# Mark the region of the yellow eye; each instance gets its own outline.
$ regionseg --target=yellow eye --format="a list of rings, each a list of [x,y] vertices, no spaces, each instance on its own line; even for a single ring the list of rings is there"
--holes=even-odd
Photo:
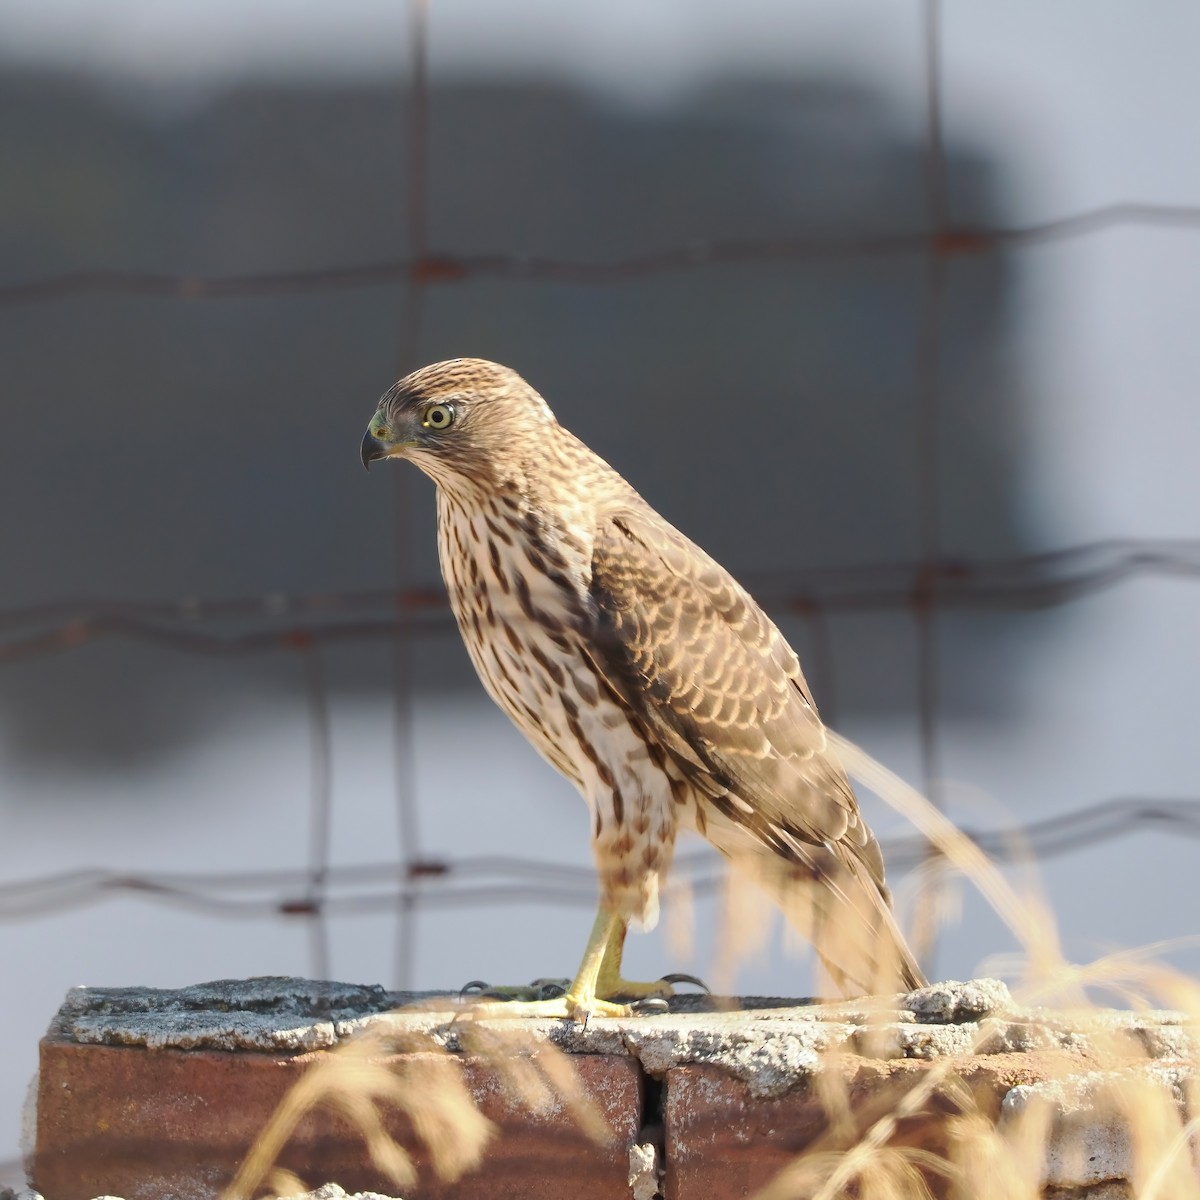
[[[438,430],[446,429],[453,423],[455,415],[453,407],[447,404],[433,404],[425,410],[422,423],[423,427]]]

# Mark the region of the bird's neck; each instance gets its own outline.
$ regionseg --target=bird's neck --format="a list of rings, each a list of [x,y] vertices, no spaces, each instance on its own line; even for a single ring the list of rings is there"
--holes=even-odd
[[[435,471],[432,463],[426,470],[446,495],[459,505],[472,509],[495,498],[522,512],[534,511],[552,519],[558,514],[563,520],[572,520],[580,510],[594,508],[597,502],[630,489],[621,477],[606,463],[564,429],[555,426],[553,436],[540,438],[528,453],[491,458],[472,465],[469,471]]]

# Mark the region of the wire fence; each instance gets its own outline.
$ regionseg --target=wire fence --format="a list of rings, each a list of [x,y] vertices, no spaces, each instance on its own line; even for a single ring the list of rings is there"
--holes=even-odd
[[[24,306],[95,294],[129,295],[178,300],[212,300],[326,292],[406,285],[412,288],[454,284],[479,279],[609,286],[670,274],[729,265],[890,258],[952,259],[1066,242],[1122,228],[1200,231],[1200,206],[1122,203],[1098,207],[1052,220],[1022,226],[985,228],[948,224],[941,229],[862,235],[828,235],[782,239],[691,241],[685,245],[609,261],[588,261],[519,254],[457,254],[423,251],[397,259],[282,272],[210,275],[193,275],[101,268],[72,271],[0,286],[0,306]]]
[[[76,870],[0,886],[0,920],[18,920],[69,911],[122,893],[219,917],[306,916],[388,913],[401,904],[433,909],[504,903],[549,902],[589,907],[595,904],[595,878],[593,868],[508,856],[477,856],[446,860],[362,862],[311,869],[286,867],[243,871],[124,873],[104,869]],[[1049,858],[1151,828],[1182,836],[1200,838],[1200,799],[1117,798],[1008,830],[963,830],[991,859],[1003,863]],[[723,878],[709,855],[690,853],[676,857],[671,883],[696,895],[715,894]],[[903,872],[920,864],[927,854],[927,843],[917,836],[882,842],[889,868]],[[321,812],[314,812],[313,831],[322,830]]]
[[[726,265],[916,256],[926,263],[917,336],[913,468],[920,524],[920,555],[912,561],[762,573],[744,580],[767,609],[808,619],[826,709],[836,681],[827,618],[849,612],[906,612],[912,617],[917,655],[916,692],[923,786],[935,804],[939,799],[939,620],[951,611],[1031,611],[1068,605],[1138,577],[1200,579],[1200,540],[1114,540],[1077,545],[1050,553],[992,561],[945,557],[942,550],[938,436],[946,270],[950,260],[1091,237],[1125,226],[1200,232],[1200,207],[1119,203],[1024,227],[980,228],[957,225],[950,204],[942,124],[939,0],[923,0],[926,228],[900,233],[738,241],[701,241],[614,261],[587,262],[503,253],[474,255],[434,252],[429,245],[427,212],[429,121],[428,16],[425,0],[411,0],[411,98],[407,156],[407,255],[398,259],[275,273],[198,276],[119,270],[80,270],[0,286],[0,307],[30,306],[82,295],[136,295],[195,301],[405,285],[404,308],[396,327],[397,361],[405,368],[418,361],[427,291],[482,277],[527,284],[558,281],[609,288],[653,276],[719,269]],[[130,874],[100,869],[62,873],[0,885],[0,920],[20,920],[94,904],[119,893],[220,917],[300,917],[310,922],[312,973],[329,973],[328,916],[393,911],[397,916],[398,984],[409,982],[415,922],[423,910],[536,901],[589,905],[596,895],[592,870],[514,857],[431,858],[422,850],[419,799],[414,782],[409,648],[414,638],[448,634],[454,629],[442,591],[408,584],[404,523],[397,522],[396,587],[366,592],[148,601],[61,600],[0,612],[0,666],[72,650],[103,638],[128,638],[188,654],[230,658],[273,652],[296,654],[308,703],[312,786],[307,867],[223,872]],[[332,792],[330,698],[323,653],[332,644],[352,640],[390,642],[394,648],[396,789],[400,846],[394,859],[340,866],[331,863]],[[1200,798],[1123,797],[1083,805],[1068,813],[1007,831],[966,831],[993,858],[1049,857],[1152,827],[1187,837],[1200,836]],[[710,856],[681,855],[672,878],[698,895],[719,884]],[[890,868],[904,870],[926,861],[930,850],[919,838],[884,845]],[[925,956],[933,953],[933,931],[919,939]]]
[[[218,599],[186,598],[170,602],[77,598],[18,608],[0,613],[0,665],[76,648],[101,638],[123,637],[193,654],[232,657],[274,651],[308,651],[321,644],[352,640],[411,637],[456,632],[443,590],[418,587],[338,593],[279,594]],[[1025,612],[1054,608],[1087,598],[1138,578],[1200,579],[1200,539],[1114,539],[1077,545],[1046,553],[990,561],[959,558],[750,573],[743,576],[750,591],[771,611],[805,616],[926,609]]]

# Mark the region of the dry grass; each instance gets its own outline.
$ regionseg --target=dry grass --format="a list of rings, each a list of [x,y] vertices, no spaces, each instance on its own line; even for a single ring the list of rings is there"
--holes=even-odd
[[[480,1114],[462,1078],[460,1064],[427,1037],[395,1037],[386,1028],[370,1029],[317,1059],[283,1101],[257,1139],[226,1194],[226,1200],[248,1200],[265,1189],[275,1195],[291,1195],[307,1190],[301,1180],[274,1167],[282,1150],[302,1120],[312,1111],[325,1107],[343,1116],[361,1133],[371,1162],[402,1191],[412,1187],[418,1178],[412,1156],[386,1129],[385,1115],[390,1108],[404,1115],[438,1175],[452,1181],[478,1165],[493,1131],[492,1124]]]
[[[1127,1035],[1099,1021],[1092,995],[1106,995],[1135,1010],[1170,1008],[1200,1026],[1200,984],[1161,963],[1167,945],[1114,953],[1085,965],[1065,961],[1051,911],[1034,888],[1018,893],[980,850],[913,789],[843,738],[835,744],[851,775],[894,808],[936,847],[945,866],[981,893],[1013,933],[1022,952],[1004,963],[1018,1003],[1065,1009],[1087,1034],[1094,1073],[1087,1083],[1086,1122],[1126,1131],[1130,1183],[1135,1200],[1200,1200],[1196,1153],[1200,1116],[1200,1084],[1153,1070],[1149,1052]],[[1051,1102],[1031,1102],[996,1119],[958,1073],[961,1061],[948,1056],[906,1076],[907,1087],[883,1089],[877,1098],[852,1095],[853,1065],[842,1051],[830,1052],[813,1085],[827,1116],[825,1131],[760,1193],[756,1200],[908,1200],[937,1196],[955,1200],[1042,1200],[1048,1144],[1064,1132],[1062,1116]],[[275,1113],[227,1194],[226,1200],[247,1200],[266,1191],[281,1196],[302,1190],[302,1182],[272,1166],[304,1115],[319,1107],[335,1109],[361,1132],[370,1159],[402,1192],[417,1182],[413,1156],[387,1132],[386,1114],[401,1113],[424,1160],[443,1180],[455,1180],[478,1165],[495,1128],[479,1112],[463,1080],[460,1061],[425,1037],[398,1034],[378,1025],[318,1061]],[[570,1058],[546,1044],[533,1045],[518,1023],[510,1029],[466,1020],[459,1027],[462,1050],[487,1062],[511,1096],[533,1112],[564,1106],[587,1136],[603,1143],[609,1132],[581,1089]],[[762,944],[767,914],[753,890],[728,890],[717,957],[719,981],[732,980],[738,958]],[[895,1005],[879,1005],[881,1021]]]
[[[1085,965],[1070,964],[1064,958],[1052,913],[1035,889],[1019,895],[979,849],[915,791],[847,740],[835,737],[836,747],[851,775],[885,801],[931,841],[945,861],[984,896],[1017,939],[1023,953],[1009,964],[1018,1004],[1065,1007],[1087,1031],[1098,1073],[1090,1078],[1081,1123],[1124,1131],[1128,1139],[1129,1183],[1135,1200],[1200,1200],[1196,1150],[1200,1108],[1200,1081],[1187,1081],[1180,1097],[1164,1073],[1153,1071],[1148,1053],[1119,1031],[1104,1029],[1089,995],[1106,992],[1134,1010],[1167,1008],[1184,1013],[1187,1023],[1200,1025],[1200,984],[1158,960],[1168,944],[1114,953]],[[1041,1200],[1047,1151],[1059,1117],[1051,1103],[1033,1103],[995,1123],[956,1076],[956,1058],[936,1060],[882,1115],[851,1110],[845,1075],[832,1061],[822,1075],[821,1094],[829,1120],[825,1134],[784,1170],[756,1200],[904,1200],[931,1195],[931,1187],[954,1200]],[[896,1137],[902,1122],[922,1116],[940,1145],[937,1153],[900,1144]]]
[[[462,1057],[446,1051],[434,1037],[397,1028],[381,1018],[329,1053],[319,1056],[282,1102],[260,1134],[225,1195],[225,1200],[248,1200],[259,1195],[292,1196],[308,1190],[306,1182],[276,1165],[281,1153],[303,1118],[319,1109],[331,1110],[348,1121],[361,1135],[371,1163],[402,1193],[417,1183],[415,1156],[389,1132],[389,1115],[400,1114],[424,1160],[440,1179],[452,1182],[479,1165],[496,1128],[480,1111],[463,1077]],[[518,1028],[502,1029],[466,1020],[460,1023],[458,1040],[464,1053],[486,1061],[509,1100],[534,1114],[564,1108],[581,1131],[592,1140],[604,1143],[611,1135],[600,1113],[581,1087],[572,1060],[552,1045],[534,1042]]]

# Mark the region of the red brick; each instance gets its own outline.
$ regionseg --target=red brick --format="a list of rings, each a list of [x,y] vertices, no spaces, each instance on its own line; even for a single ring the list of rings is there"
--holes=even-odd
[[[827,1131],[824,1109],[812,1089],[804,1082],[785,1095],[773,1097],[754,1096],[747,1084],[717,1065],[689,1065],[669,1069],[664,1086],[665,1200],[694,1200],[698,1197],[718,1197],[728,1200],[752,1196]],[[1072,1073],[1086,1064],[1081,1055],[1052,1052],[967,1056],[955,1061],[953,1079],[966,1086],[978,1111],[994,1120],[1010,1086]],[[841,1067],[847,1074],[850,1104],[859,1133],[894,1107],[934,1062],[902,1059],[882,1061],[846,1056]],[[892,1144],[917,1145],[939,1155],[944,1152],[945,1115],[958,1110],[957,1102],[939,1087],[921,1114],[900,1122]],[[939,1181],[930,1180],[936,1195]]]
[[[754,1098],[745,1084],[718,1066],[697,1065],[672,1068],[667,1074],[664,1090],[665,1200],[690,1200],[698,1196],[719,1196],[723,1200],[753,1195],[824,1129],[824,1115],[807,1088],[776,1098]]]
[[[184,1200],[213,1200],[229,1182],[257,1133],[315,1055],[289,1056],[240,1052],[160,1050],[79,1044],[47,1037],[42,1043],[37,1137],[33,1183],[52,1200],[87,1200],[107,1193],[131,1200],[161,1200],[165,1194]],[[567,1193],[582,1200],[607,1200],[627,1194],[629,1147],[636,1142],[644,1094],[639,1064],[626,1057],[578,1055],[571,1058],[583,1087],[614,1132],[612,1144],[600,1147],[585,1137],[564,1110],[535,1115],[514,1105],[492,1066],[477,1058],[460,1058],[465,1080],[482,1111],[500,1127],[479,1169],[452,1185],[440,1184],[415,1154],[421,1172],[418,1185],[403,1192],[407,1200],[558,1200]],[[371,1165],[360,1136],[341,1118],[324,1109],[305,1118],[278,1162],[313,1187],[332,1180],[350,1191],[371,1190],[396,1195],[396,1185]],[[396,1113],[387,1126],[402,1144],[412,1145],[403,1118]]]

